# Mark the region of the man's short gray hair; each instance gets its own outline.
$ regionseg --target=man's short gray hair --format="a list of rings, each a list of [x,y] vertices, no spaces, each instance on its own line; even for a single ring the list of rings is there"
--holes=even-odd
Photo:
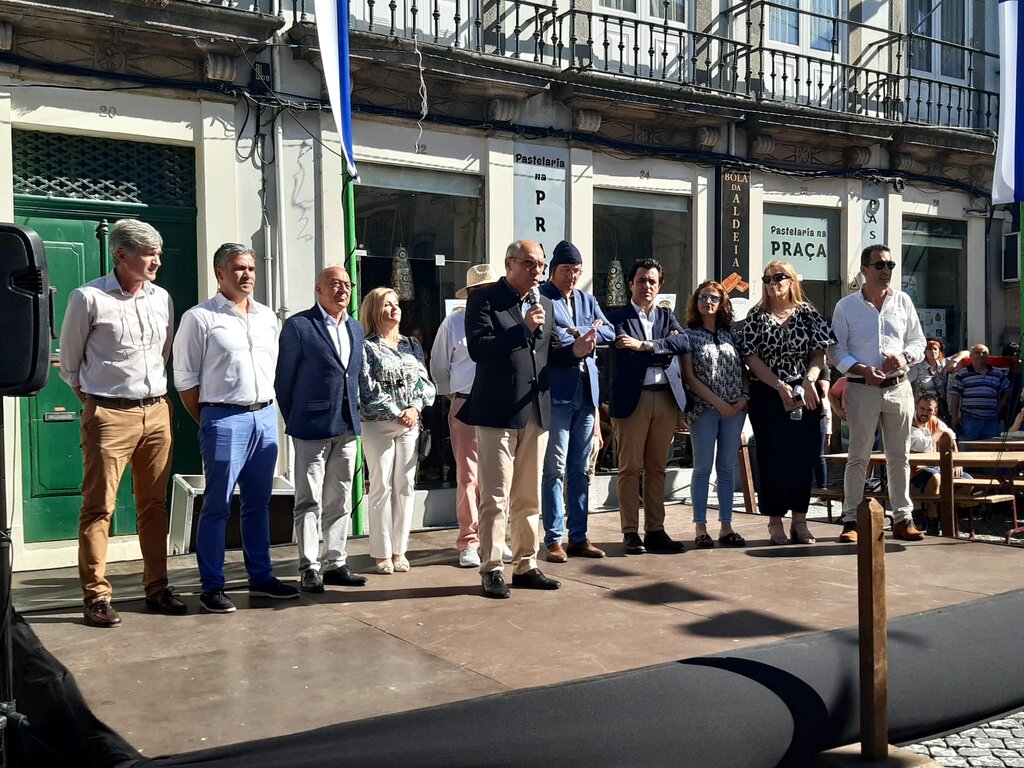
[[[109,241],[111,256],[115,255],[119,249],[128,252],[153,249],[161,250],[163,243],[162,235],[151,225],[136,219],[122,219],[115,222],[110,232]]]
[[[236,256],[242,254],[253,254],[252,247],[239,243],[233,243],[229,242],[219,246],[215,252],[213,258],[213,264],[214,268],[219,268],[224,267],[227,262]]]

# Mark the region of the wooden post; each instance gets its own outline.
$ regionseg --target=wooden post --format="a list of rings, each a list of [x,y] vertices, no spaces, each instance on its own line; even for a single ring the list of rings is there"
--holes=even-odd
[[[939,508],[941,531],[943,537],[957,538],[956,517],[953,476],[953,461],[952,457],[953,441],[949,434],[944,432],[940,435],[936,446],[940,454],[940,497]]]
[[[873,761],[882,761],[888,757],[887,711],[887,651],[884,546],[884,511],[875,499],[864,499],[857,508],[858,601],[859,633],[861,757]]]
[[[742,491],[746,510],[750,514],[758,514],[758,508],[753,479],[749,445],[745,436],[741,435],[740,446],[738,454],[738,458]]]

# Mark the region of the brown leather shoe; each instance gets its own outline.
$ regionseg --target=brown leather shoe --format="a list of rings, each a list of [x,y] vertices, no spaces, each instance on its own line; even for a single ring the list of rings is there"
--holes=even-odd
[[[892,534],[894,539],[909,541],[919,541],[924,539],[924,533],[917,529],[912,520],[905,522],[892,524]]]
[[[88,606],[84,610],[84,616],[86,623],[92,626],[103,628],[111,628],[119,626],[122,622],[121,618],[108,600],[100,600]]]
[[[590,541],[586,539],[582,541],[569,543],[565,548],[566,554],[571,557],[597,558],[601,558],[605,557],[605,552],[593,545]]]
[[[546,560],[550,562],[563,563],[567,561],[568,557],[560,542],[556,542],[551,544],[547,545],[547,550]]]
[[[857,524],[854,522],[849,522],[844,524],[842,532],[838,539],[839,542],[844,543],[856,543],[858,538],[857,531]]]

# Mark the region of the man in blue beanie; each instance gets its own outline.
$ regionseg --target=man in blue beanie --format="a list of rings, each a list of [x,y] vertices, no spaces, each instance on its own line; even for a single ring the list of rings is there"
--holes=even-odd
[[[543,467],[541,489],[542,516],[545,532],[546,559],[551,562],[565,562],[569,556],[600,558],[605,553],[589,542],[587,535],[589,504],[589,465],[595,428],[596,409],[599,404],[598,374],[593,352],[574,367],[549,368],[551,396],[551,418],[548,442]],[[578,249],[569,241],[562,241],[555,247],[550,264],[550,279],[540,287],[540,293],[552,300],[556,330],[563,344],[569,344],[593,327],[598,344],[614,342],[614,329],[606,318],[594,296],[577,289],[576,284],[582,272],[582,258]],[[564,549],[561,543],[568,522],[568,542]]]

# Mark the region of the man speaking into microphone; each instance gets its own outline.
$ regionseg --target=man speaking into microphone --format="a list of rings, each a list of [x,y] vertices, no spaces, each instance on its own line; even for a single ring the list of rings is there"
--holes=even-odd
[[[471,393],[457,418],[475,427],[478,445],[479,527],[482,584],[485,597],[507,598],[511,595],[503,577],[502,551],[505,539],[505,510],[509,511],[513,568],[512,587],[556,590],[561,583],[544,575],[538,567],[541,468],[546,449],[551,408],[547,366],[573,366],[595,348],[595,333],[592,329],[563,348],[554,333],[552,302],[536,289],[547,268],[541,244],[522,239],[509,244],[504,258],[506,275],[494,284],[478,288],[469,297],[465,318],[468,352],[477,365]]]

